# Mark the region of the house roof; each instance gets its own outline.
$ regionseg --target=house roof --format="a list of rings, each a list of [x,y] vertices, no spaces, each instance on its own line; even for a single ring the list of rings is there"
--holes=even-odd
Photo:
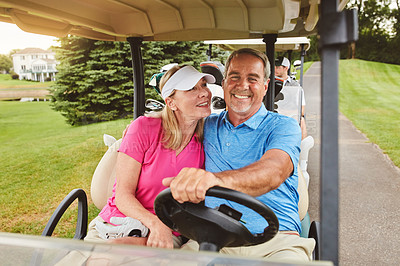
[[[48,53],[52,53],[52,51],[50,50],[44,50],[40,48],[26,48],[24,49],[19,51],[14,54],[39,54]]]

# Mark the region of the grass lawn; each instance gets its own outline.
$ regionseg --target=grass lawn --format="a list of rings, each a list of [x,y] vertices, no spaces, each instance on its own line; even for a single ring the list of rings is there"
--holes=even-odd
[[[340,111],[353,122],[354,125],[365,134],[371,141],[375,143],[389,156],[396,166],[400,167],[400,66],[388,64],[358,60],[340,60],[339,71],[340,82],[339,101]]]
[[[312,61],[308,61],[310,62],[304,62],[303,67],[303,77],[307,71],[311,66],[314,62]],[[300,71],[301,73],[300,69],[298,70],[297,71],[296,75],[296,79],[299,83],[300,81]],[[293,72],[293,69],[292,70]]]
[[[9,74],[0,74],[0,89],[17,88],[48,88],[54,83],[52,82],[39,82],[23,80],[13,80]]]
[[[0,170],[0,185],[2,193],[0,193],[0,225],[1,231],[27,234],[40,234],[44,228],[51,215],[63,198],[74,188],[82,188],[89,194],[92,175],[99,161],[107,148],[103,143],[103,132],[120,138],[122,131],[129,122],[129,119],[77,127],[68,126],[61,115],[50,108],[49,102],[10,102],[0,101]],[[73,237],[76,218],[76,206],[65,214],[62,223],[55,229],[55,235],[63,237]],[[90,201],[89,219],[95,218],[99,210]]]

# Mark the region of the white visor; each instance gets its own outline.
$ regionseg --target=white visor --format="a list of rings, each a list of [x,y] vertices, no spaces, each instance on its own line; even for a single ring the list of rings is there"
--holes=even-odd
[[[162,98],[165,100],[167,97],[171,95],[174,90],[178,90],[185,91],[192,89],[196,85],[198,81],[204,77],[207,83],[215,83],[215,78],[211,74],[201,73],[191,66],[185,66],[173,74],[164,85],[161,91]]]

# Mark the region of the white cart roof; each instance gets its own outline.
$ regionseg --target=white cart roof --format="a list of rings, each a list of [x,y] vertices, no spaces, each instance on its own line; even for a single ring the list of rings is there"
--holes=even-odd
[[[158,40],[162,41],[173,40],[202,40],[259,38],[264,34],[275,33],[281,36],[306,36],[315,32],[315,27],[319,17],[318,12],[318,0],[175,0],[14,0],[0,0],[0,21],[17,24],[22,30],[29,32],[60,37],[70,34],[102,40],[124,40],[128,37],[140,37],[146,40]],[[342,9],[348,0],[341,0],[338,9]]]

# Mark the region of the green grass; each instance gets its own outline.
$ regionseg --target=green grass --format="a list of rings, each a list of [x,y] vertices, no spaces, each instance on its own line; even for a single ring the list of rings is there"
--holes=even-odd
[[[91,178],[97,164],[106,150],[102,138],[103,132],[120,138],[122,131],[130,120],[121,120],[78,127],[73,127],[66,124],[62,116],[51,109],[48,102],[31,102],[25,103],[0,101],[0,170],[0,185],[1,189],[0,198],[0,225],[1,231],[36,235],[41,233],[54,210],[66,195],[74,188],[83,188],[89,195]],[[76,206],[65,214],[62,222],[55,231],[55,235],[63,237],[69,237],[73,236],[76,217]],[[89,220],[97,215],[99,210],[90,203]]]
[[[371,141],[375,143],[389,156],[396,166],[400,167],[400,66],[388,64],[358,60],[340,60],[339,82],[340,86],[339,95],[339,101],[340,111],[353,122],[354,125],[365,134]]]
[[[304,62],[303,67],[303,75],[304,75],[314,62],[310,61],[311,62]],[[296,76],[296,80],[300,82],[300,73],[301,71],[299,70],[301,69],[297,70]]]
[[[54,82],[39,82],[23,80],[13,80],[9,74],[0,74],[0,89],[11,88],[46,88],[50,87],[53,83]]]

